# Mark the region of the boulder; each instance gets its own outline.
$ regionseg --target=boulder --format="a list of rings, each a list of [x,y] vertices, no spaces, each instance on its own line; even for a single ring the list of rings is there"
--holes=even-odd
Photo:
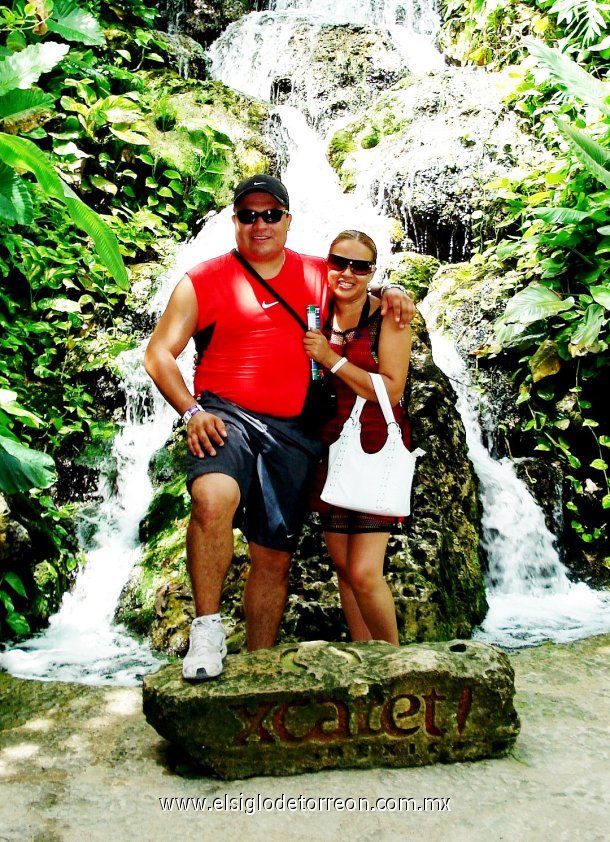
[[[216,681],[194,684],[183,681],[180,664],[172,664],[144,678],[143,703],[146,720],[162,735],[199,764],[202,770],[229,779],[260,775],[284,775],[329,768],[402,767],[494,757],[507,753],[519,732],[519,721],[513,705],[514,673],[507,656],[499,650],[481,642],[464,641],[397,647],[384,643],[333,644],[317,641],[294,645],[289,644],[244,655],[227,656],[224,674]]]

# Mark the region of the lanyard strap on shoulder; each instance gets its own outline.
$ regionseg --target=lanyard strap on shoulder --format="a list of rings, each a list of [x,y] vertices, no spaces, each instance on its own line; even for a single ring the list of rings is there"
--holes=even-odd
[[[269,292],[274,296],[277,300],[299,324],[305,332],[308,330],[307,323],[281,295],[260,275],[238,251],[237,249],[233,249],[232,253],[235,257],[247,271],[254,278]]]

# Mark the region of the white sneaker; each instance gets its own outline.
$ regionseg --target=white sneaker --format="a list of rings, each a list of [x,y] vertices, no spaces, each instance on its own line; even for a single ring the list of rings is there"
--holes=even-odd
[[[188,680],[206,680],[216,677],[222,673],[223,667],[223,660],[227,653],[225,629],[219,620],[210,620],[206,615],[194,619],[191,626],[188,651],[183,661],[183,677]]]

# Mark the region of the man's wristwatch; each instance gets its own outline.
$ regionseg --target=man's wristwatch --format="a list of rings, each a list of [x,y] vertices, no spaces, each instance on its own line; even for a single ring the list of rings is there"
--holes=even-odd
[[[186,410],[182,416],[182,420],[186,425],[192,417],[198,413],[205,411],[198,403],[195,403]]]

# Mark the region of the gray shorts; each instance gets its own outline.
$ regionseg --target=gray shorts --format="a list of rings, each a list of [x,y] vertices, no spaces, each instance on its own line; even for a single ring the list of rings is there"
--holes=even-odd
[[[242,530],[247,539],[267,548],[292,552],[298,540],[306,511],[314,469],[324,450],[319,441],[305,435],[297,418],[281,418],[255,413],[223,399],[211,392],[203,392],[198,401],[202,407],[222,418],[228,433],[224,446],[216,448],[216,456],[197,457],[187,452],[186,470],[188,490],[197,477],[207,473],[220,473],[233,477],[239,485],[241,499],[234,525]]]

